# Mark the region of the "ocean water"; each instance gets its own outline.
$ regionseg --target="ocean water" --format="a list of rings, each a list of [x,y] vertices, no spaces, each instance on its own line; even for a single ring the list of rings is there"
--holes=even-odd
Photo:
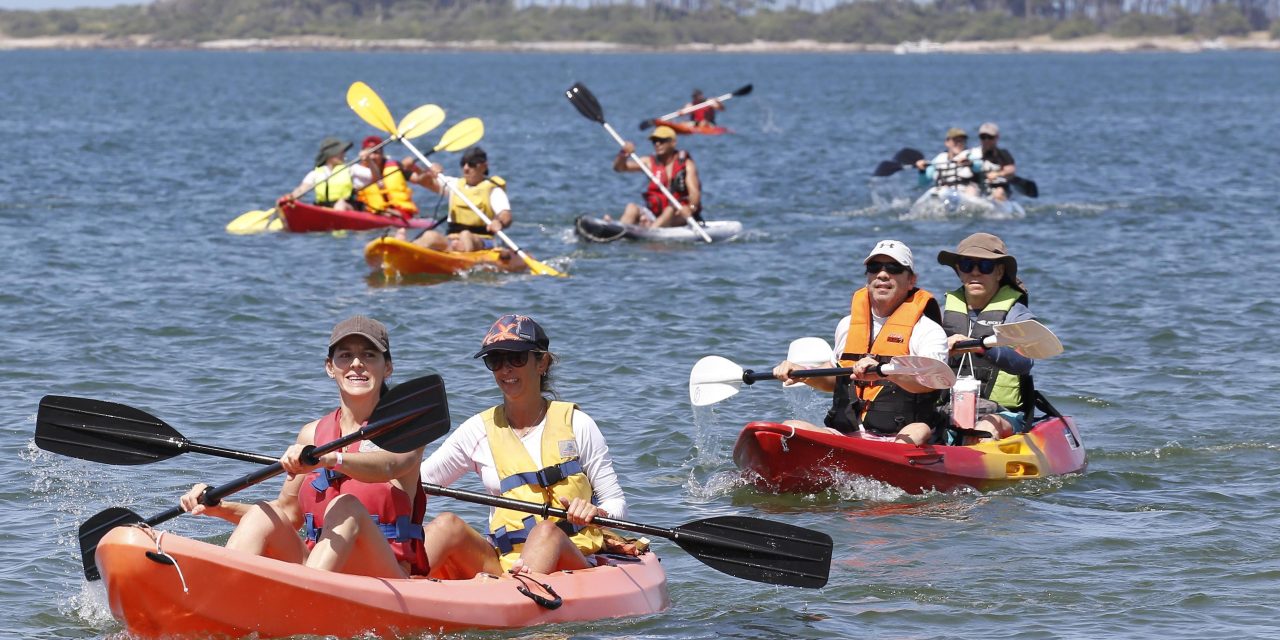
[[[48,393],[124,402],[160,417],[193,441],[264,453],[281,452],[301,424],[331,409],[336,395],[323,370],[325,340],[335,320],[362,311],[389,324],[400,380],[435,369],[445,376],[456,423],[499,400],[490,374],[471,356],[491,321],[505,311],[532,314],[552,336],[558,391],[600,421],[628,494],[631,521],[670,526],[725,513],[773,519],[830,533],[836,544],[830,584],[816,592],[745,582],[707,568],[672,544],[657,543],[669,576],[672,607],[661,615],[464,637],[687,638],[1179,638],[1280,636],[1272,600],[1280,584],[1280,445],[1270,396],[1280,386],[1277,239],[1280,58],[1266,53],[966,56],[26,51],[0,53],[0,125],[7,157],[0,179],[3,270],[0,387],[4,403],[0,543],[0,636],[36,638],[120,638],[99,583],[84,582],[75,528],[103,508],[122,505],[147,516],[168,509],[193,481],[223,482],[247,472],[246,464],[189,454],[143,467],[111,467],[52,455],[32,443],[38,401]],[[1006,239],[1038,313],[1064,342],[1065,354],[1036,365],[1037,385],[1081,426],[1090,464],[1085,475],[1043,480],[996,492],[914,496],[856,477],[823,494],[772,496],[749,487],[731,461],[732,440],[746,421],[821,416],[826,399],[811,391],[759,383],[711,409],[693,411],[687,396],[688,371],[699,358],[713,353],[757,369],[777,363],[795,337],[830,337],[861,277],[861,260],[878,239],[900,238],[914,249],[922,286],[940,295],[955,279],[933,257],[980,229]],[[509,234],[535,257],[571,274],[568,279],[491,275],[388,283],[365,267],[361,250],[374,234],[230,236],[222,227],[241,212],[266,208],[300,180],[324,135],[359,140],[373,131],[345,106],[345,88],[356,79],[373,86],[397,117],[424,103],[440,104],[450,118],[482,117],[491,170],[507,179],[517,221]],[[643,190],[643,176],[610,171],[615,143],[562,97],[575,80],[595,91],[612,126],[647,147],[637,122],[679,108],[695,85],[713,96],[753,82],[753,94],[730,101],[720,119],[734,134],[681,139],[703,172],[707,217],[742,220],[748,231],[739,241],[710,247],[579,243],[570,232],[576,215],[618,213]],[[1022,174],[1040,186],[1022,219],[911,219],[912,176],[870,179],[874,166],[905,146],[935,153],[948,126],[976,127],[996,120]],[[180,518],[168,524],[177,533],[222,541],[229,527],[219,520]],[[484,509],[436,498],[430,510],[457,510],[479,527]],[[278,485],[268,483],[239,497],[268,498]],[[430,211],[435,195],[419,192],[418,203]],[[444,128],[420,138],[430,147]]]

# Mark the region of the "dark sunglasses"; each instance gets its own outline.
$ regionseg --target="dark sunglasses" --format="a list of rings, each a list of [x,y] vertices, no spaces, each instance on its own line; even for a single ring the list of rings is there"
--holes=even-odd
[[[509,363],[513,367],[517,368],[525,366],[528,363],[530,354],[537,352],[527,351],[518,352],[500,351],[495,351],[483,356],[483,360],[486,368],[492,372],[498,371],[505,363]]]
[[[980,133],[979,138],[983,140],[988,140],[995,139],[997,136],[989,134],[981,134]]]
[[[674,139],[668,138],[650,138],[650,140],[654,145],[661,143],[666,142],[670,142]]]
[[[988,275],[993,272],[998,263],[997,261],[989,259],[983,259],[977,260],[966,257],[962,257],[957,260],[956,266],[960,273],[970,273],[976,266],[981,274]]]
[[[899,275],[907,271],[908,268],[895,262],[872,262],[866,264],[866,274],[877,274],[884,270],[892,275]]]

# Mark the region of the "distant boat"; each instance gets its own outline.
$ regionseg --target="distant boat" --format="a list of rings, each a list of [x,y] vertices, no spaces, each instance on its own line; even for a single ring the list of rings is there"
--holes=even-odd
[[[895,46],[894,53],[898,55],[934,53],[942,50],[942,45],[927,39],[922,39],[918,41],[905,41]]]
[[[1226,50],[1229,48],[1221,38],[1215,38],[1211,40],[1204,40],[1199,43],[1201,50],[1210,51]]]

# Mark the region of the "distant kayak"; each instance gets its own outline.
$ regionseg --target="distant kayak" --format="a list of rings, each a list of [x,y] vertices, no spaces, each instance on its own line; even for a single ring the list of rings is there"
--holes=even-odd
[[[321,232],[347,230],[357,231],[393,227],[428,229],[435,226],[435,220],[423,218],[412,218],[407,220],[395,213],[384,215],[361,211],[347,211],[318,206],[296,201],[283,202],[279,206],[279,211],[284,221],[285,230],[293,232]]]
[[[575,220],[575,231],[577,235],[586,240],[594,242],[610,242],[623,239],[659,242],[704,242],[702,236],[686,225],[675,227],[646,227],[582,216]],[[739,221],[727,220],[705,221],[702,227],[714,243],[730,240],[741,234],[743,227]]]
[[[732,131],[722,126],[696,126],[691,122],[683,121],[653,120],[654,124],[658,126],[666,126],[671,128],[679,134],[686,135],[690,134],[717,135],[732,133]]]
[[[326,571],[231,550],[167,532],[135,527],[117,527],[105,535],[98,546],[96,561],[104,581],[110,609],[132,637],[252,637],[269,638],[308,635],[348,637],[374,635],[382,637],[447,633],[465,629],[515,629],[529,626],[651,614],[667,609],[669,602],[665,572],[652,551],[636,557],[595,556],[599,565],[585,570],[529,575],[527,579],[485,574],[458,580],[376,578]]]
[[[914,202],[907,216],[911,219],[938,219],[962,216],[1002,219],[1024,218],[1026,214],[1022,206],[1014,200],[997,201],[987,197],[970,195],[957,188],[936,186],[929,189]]]
[[[372,268],[381,271],[389,277],[426,274],[443,275],[456,274],[472,270],[489,270],[507,272],[525,271],[527,267],[524,261],[512,252],[493,249],[470,252],[442,252],[396,238],[382,237],[374,240],[366,245],[364,253],[366,263]],[[505,260],[501,259],[504,253],[509,257]]]
[[[932,490],[945,492],[967,487],[987,490],[1037,478],[1083,472],[1087,463],[1086,452],[1078,430],[1070,417],[1055,417],[1042,419],[1027,433],[969,446],[928,445],[920,447],[900,442],[872,440],[832,433],[807,430],[769,422],[752,422],[743,429],[734,447],[733,458],[739,468],[753,472],[756,487],[769,492],[813,492],[828,489],[842,476],[856,475],[868,477],[900,488],[912,494]]]

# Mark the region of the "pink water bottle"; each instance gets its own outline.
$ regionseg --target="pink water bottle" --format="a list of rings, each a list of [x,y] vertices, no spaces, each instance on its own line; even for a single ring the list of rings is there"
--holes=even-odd
[[[952,414],[951,418],[953,426],[959,429],[972,430],[976,423],[977,399],[980,387],[979,381],[974,376],[958,376],[951,390],[951,408]]]

